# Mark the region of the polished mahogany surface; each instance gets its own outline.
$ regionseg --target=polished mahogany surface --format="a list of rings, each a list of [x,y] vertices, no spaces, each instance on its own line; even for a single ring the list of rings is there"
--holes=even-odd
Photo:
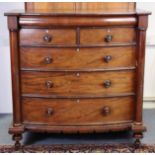
[[[130,15],[134,15],[138,14],[140,15],[151,14],[151,12],[142,10],[140,9],[135,9],[129,10],[131,9],[118,8],[120,9],[115,8],[114,9],[110,10],[112,9],[86,9],[80,10],[62,9],[57,9],[49,10],[45,9],[29,10],[14,10],[10,12],[5,13],[5,15],[14,15],[18,16],[25,15],[33,15],[37,16],[44,15],[51,16],[55,16],[59,15],[64,16],[68,15],[75,16],[77,15],[82,16],[82,15],[89,16],[106,16],[111,15],[116,16],[120,15],[123,16]]]
[[[52,11],[55,10],[67,10],[74,11],[76,10],[81,11],[86,10],[84,11],[91,10],[111,10],[118,9],[134,10],[136,7],[136,3],[132,2],[100,2],[82,2],[51,2],[53,3],[49,2],[44,3],[36,2],[27,2],[29,3],[25,3],[25,10],[39,10],[37,9],[44,10]]]
[[[22,133],[27,130],[37,132],[89,133],[96,132],[102,132],[126,130],[132,130],[134,134],[136,146],[140,144],[140,140],[143,136],[142,132],[146,130],[142,118],[143,88],[145,52],[145,39],[148,22],[148,16],[151,12],[139,11],[135,9],[135,3],[110,3],[26,3],[26,11],[18,11],[7,13],[8,19],[8,26],[10,34],[11,63],[12,75],[13,111],[13,123],[9,130],[16,142],[14,146],[19,147]]]

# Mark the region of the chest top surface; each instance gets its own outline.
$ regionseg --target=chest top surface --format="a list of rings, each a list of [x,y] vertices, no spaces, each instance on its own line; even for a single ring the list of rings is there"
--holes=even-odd
[[[126,16],[143,15],[150,15],[151,13],[152,12],[141,10],[136,9],[132,10],[123,8],[119,9],[115,8],[111,10],[107,9],[85,9],[81,10],[79,9],[75,10],[69,9],[64,9],[46,10],[42,9],[34,10],[14,10],[10,12],[5,13],[6,16]]]

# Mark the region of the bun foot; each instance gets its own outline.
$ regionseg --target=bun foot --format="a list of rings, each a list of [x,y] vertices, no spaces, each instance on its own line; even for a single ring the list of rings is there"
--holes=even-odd
[[[15,142],[14,146],[15,148],[15,150],[17,150],[21,149],[21,145],[20,142],[22,139],[22,133],[24,133],[24,126],[20,125],[13,125],[15,126],[11,126],[9,129],[9,134],[12,134],[12,138]]]
[[[135,148],[139,148],[141,145],[141,141],[140,141],[143,137],[143,132],[146,131],[146,127],[141,123],[135,122],[134,124],[133,122],[132,128],[133,132],[133,136],[135,139],[134,146]]]

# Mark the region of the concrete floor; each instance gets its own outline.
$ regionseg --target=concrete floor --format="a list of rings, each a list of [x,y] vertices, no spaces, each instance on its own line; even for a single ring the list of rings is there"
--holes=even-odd
[[[132,137],[132,133],[130,132],[125,131],[125,132],[108,133],[96,134],[84,134],[80,135],[74,134],[70,135],[60,134],[55,134],[39,133],[35,133],[27,132],[23,134],[23,138],[22,143],[26,145],[35,144],[90,144],[119,143],[132,143],[134,139]],[[144,133],[144,137],[142,141],[143,143],[148,144],[155,144],[155,132],[154,134],[155,128],[155,120],[154,122],[155,116],[155,109],[145,109],[144,112],[144,120],[145,124],[147,127],[147,132]],[[10,114],[0,114],[0,144],[13,144],[12,138],[8,133],[8,128],[12,119],[12,115]]]

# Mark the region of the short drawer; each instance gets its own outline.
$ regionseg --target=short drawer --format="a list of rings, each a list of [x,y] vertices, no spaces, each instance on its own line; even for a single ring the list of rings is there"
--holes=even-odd
[[[134,28],[85,28],[80,30],[80,43],[83,45],[88,45],[101,44],[105,45],[114,44],[119,44],[134,43],[136,39],[136,35],[135,30]]]
[[[78,52],[77,49],[71,48],[27,48],[21,47],[20,50],[20,60],[21,68],[26,69],[30,68],[33,69],[62,69],[60,70],[67,69],[97,69],[110,68],[127,67],[131,67],[135,66],[136,58],[135,53],[136,55],[135,49],[136,51],[135,47],[126,47],[96,48],[80,48]]]
[[[29,94],[50,95],[70,96],[77,95],[101,95],[99,96],[112,94],[129,93],[134,92],[135,82],[135,72],[133,71],[121,71],[117,72],[116,71],[112,72],[22,72],[21,75],[21,89],[23,94]]]
[[[28,98],[23,98],[22,101],[23,121],[26,123],[41,123],[49,125],[91,125],[108,124],[122,122],[126,122],[134,120],[134,113],[135,103],[134,98],[130,97],[125,97],[121,98],[116,98],[94,99],[50,99]]]
[[[20,45],[74,45],[76,42],[76,30],[72,29],[21,29],[20,32]]]

